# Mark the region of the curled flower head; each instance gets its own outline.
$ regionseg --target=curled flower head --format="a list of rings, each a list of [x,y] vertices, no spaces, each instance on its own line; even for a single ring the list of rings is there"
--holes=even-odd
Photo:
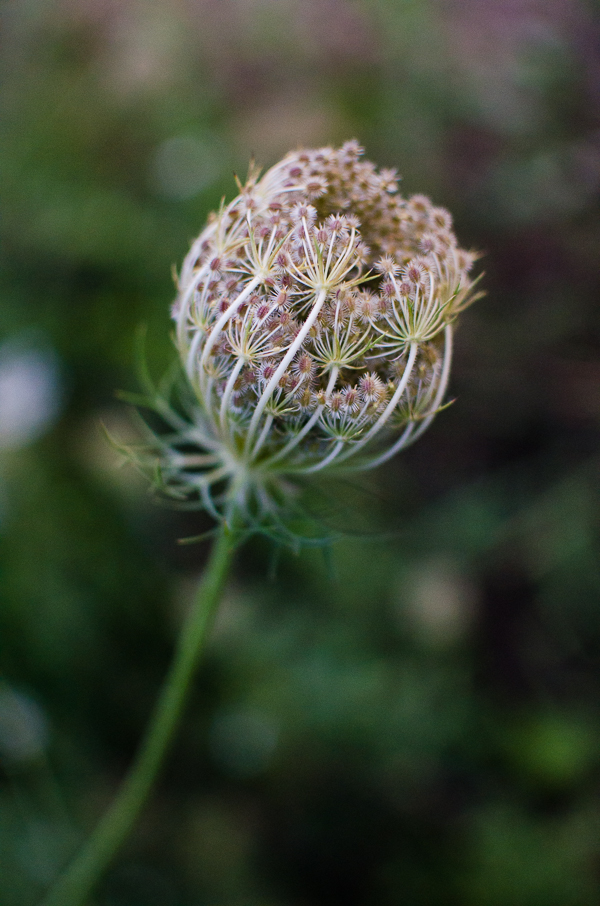
[[[393,170],[379,170],[364,158],[357,142],[348,142],[341,149],[325,148],[292,152],[263,175],[253,168],[236,198],[213,215],[184,260],[173,310],[178,350],[193,394],[188,421],[173,423],[174,434],[161,444],[161,464],[166,486],[174,493],[195,494],[214,515],[222,518],[232,506],[255,522],[270,518],[285,495],[289,477],[308,475],[336,467],[367,469],[383,463],[423,433],[441,406],[449,378],[453,325],[458,314],[474,297],[470,271],[474,256],[458,248],[449,212],[434,206],[425,196],[401,197]]]

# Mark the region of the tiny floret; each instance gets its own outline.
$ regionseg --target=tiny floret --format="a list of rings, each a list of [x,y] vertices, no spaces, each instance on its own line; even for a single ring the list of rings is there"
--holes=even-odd
[[[233,507],[255,525],[273,519],[288,494],[292,479],[329,469],[363,469],[377,467],[419,437],[441,407],[449,381],[453,328],[458,315],[475,297],[471,269],[476,256],[458,247],[450,214],[419,194],[406,199],[398,191],[398,175],[364,160],[361,145],[352,140],[339,148],[304,149],[290,154],[263,175],[253,166],[238,196],[212,215],[182,265],[173,312],[177,346],[191,391],[186,417],[163,405],[162,414],[173,430],[160,438],[159,456],[164,488],[183,498],[194,497],[217,518],[226,518]]]

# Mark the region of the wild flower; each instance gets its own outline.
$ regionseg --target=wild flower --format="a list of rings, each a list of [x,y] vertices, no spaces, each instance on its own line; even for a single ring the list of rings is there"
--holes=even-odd
[[[330,469],[373,469],[418,438],[443,404],[450,372],[454,323],[459,313],[475,298],[471,269],[476,256],[457,247],[450,214],[421,194],[406,198],[398,193],[396,172],[374,167],[356,141],[334,148],[294,151],[262,175],[253,165],[236,198],[212,215],[183,262],[172,314],[176,327],[176,345],[193,395],[185,420],[163,404],[174,432],[160,443],[161,480],[168,493],[198,500],[220,520],[231,507],[255,524],[270,520],[287,494],[288,480]]]
[[[220,522],[201,586],[181,630],[173,661],[137,756],[117,796],[82,849],[49,892],[43,906],[82,906],[131,830],[158,773],[187,696],[239,539],[246,530],[288,531],[281,514],[293,493],[288,480],[334,469],[372,469],[418,438],[441,407],[450,374],[453,326],[460,311],[475,298],[470,272],[475,256],[458,248],[448,211],[434,207],[424,195],[404,198],[397,192],[397,175],[362,159],[361,147],[354,140],[341,147],[294,151],[262,176],[253,166],[237,197],[213,215],[184,260],[173,310],[177,348],[188,381],[188,402],[183,411],[160,391],[147,400],[167,429],[152,436],[148,453],[158,461],[160,485],[170,494],[204,505]]]

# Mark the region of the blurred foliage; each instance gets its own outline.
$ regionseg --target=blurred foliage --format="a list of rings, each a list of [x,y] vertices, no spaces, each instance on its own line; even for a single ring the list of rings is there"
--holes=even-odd
[[[138,0],[27,0],[2,6],[0,153],[3,189],[0,289],[0,894],[2,906],[32,905],[102,812],[128,765],[167,665],[180,617],[201,573],[207,545],[179,546],[176,540],[210,528],[206,516],[157,508],[132,470],[119,469],[100,425],[125,440],[134,429],[114,390],[135,390],[134,335],[139,323],[148,325],[148,358],[158,376],[172,358],[168,307],[173,294],[171,271],[253,152],[267,166],[292,146],[337,143],[355,135],[378,164],[399,167],[406,192],[424,191],[453,211],[460,240],[482,250],[488,295],[462,319],[451,390],[458,399],[414,448],[344,497],[346,509],[329,518],[352,531],[327,560],[316,550],[276,557],[265,541],[244,548],[177,744],[144,819],[96,898],[97,906],[318,906],[404,903],[408,906],[588,906],[600,902],[600,651],[599,469],[600,27],[597,4],[580,0],[175,0],[146,4]]]

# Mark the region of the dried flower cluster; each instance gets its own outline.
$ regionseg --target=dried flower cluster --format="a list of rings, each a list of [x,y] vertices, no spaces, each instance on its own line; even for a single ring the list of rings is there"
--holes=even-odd
[[[270,486],[283,475],[307,475],[334,465],[368,469],[383,463],[424,431],[442,403],[448,381],[452,349],[452,325],[460,311],[473,299],[473,282],[469,276],[475,255],[458,248],[450,214],[419,194],[405,200],[397,191],[397,174],[363,159],[360,146],[352,140],[339,149],[325,148],[292,152],[262,176],[253,168],[236,198],[212,216],[185,259],[179,281],[179,294],[173,308],[178,348],[196,401],[190,424],[179,432],[161,463],[166,483],[174,492],[196,491],[213,514],[222,516],[224,499],[248,511],[268,513],[274,504]]]

